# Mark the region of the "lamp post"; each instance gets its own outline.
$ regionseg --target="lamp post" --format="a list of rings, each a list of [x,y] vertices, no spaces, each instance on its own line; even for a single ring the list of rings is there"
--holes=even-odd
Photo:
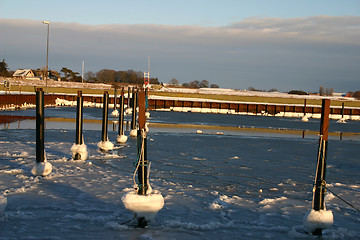
[[[45,76],[46,86],[46,90],[47,92],[47,88],[48,72],[48,60],[49,44],[49,28],[50,22],[48,21],[43,21],[44,24],[47,24],[47,44],[46,59],[46,67],[45,72],[46,70]]]

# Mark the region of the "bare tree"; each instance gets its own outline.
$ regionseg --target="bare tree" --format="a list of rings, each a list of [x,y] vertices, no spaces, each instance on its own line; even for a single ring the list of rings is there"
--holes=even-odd
[[[172,85],[178,85],[179,83],[179,82],[176,78],[172,78],[169,83]]]
[[[202,88],[208,88],[209,86],[209,82],[207,80],[203,80],[199,83],[199,87]]]

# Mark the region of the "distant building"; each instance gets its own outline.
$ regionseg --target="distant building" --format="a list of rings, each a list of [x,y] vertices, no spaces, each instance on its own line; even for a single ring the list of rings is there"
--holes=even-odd
[[[29,78],[33,78],[35,76],[34,72],[30,69],[18,69],[18,71],[17,69],[13,75],[13,77],[18,78],[24,78],[22,79]]]
[[[28,79],[36,79],[40,80],[44,79],[43,75],[44,73],[42,70],[38,69],[34,70],[30,69],[19,69],[14,72],[13,77],[17,78]],[[50,80],[51,79],[56,81],[60,81],[60,76],[58,72],[49,70],[48,75]]]

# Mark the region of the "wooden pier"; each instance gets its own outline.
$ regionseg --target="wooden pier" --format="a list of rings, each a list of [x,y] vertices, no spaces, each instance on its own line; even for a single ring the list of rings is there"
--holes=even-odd
[[[317,106],[296,104],[283,104],[261,103],[228,102],[202,99],[183,100],[159,99],[154,99],[150,97],[148,100],[148,110],[159,110],[163,109],[174,110],[180,109],[185,112],[187,111],[192,112],[191,109],[195,109],[199,110],[204,109],[220,110],[211,112],[234,113],[256,114],[269,115],[276,115],[280,113],[294,113],[321,114],[321,106]],[[35,94],[8,94],[6,95],[0,95],[0,109],[10,108],[14,108],[16,109],[37,104]],[[76,107],[77,95],[57,94],[46,94],[45,96],[44,103],[46,107],[52,106],[56,106],[56,99],[60,99],[74,102],[74,106]],[[83,95],[83,101],[86,102],[96,104],[102,104],[103,98],[101,95],[97,96],[93,96]],[[360,116],[360,108],[348,107],[345,106],[343,114],[350,116]],[[330,109],[330,114],[342,115],[342,106],[332,106]],[[114,104],[114,97],[109,97],[109,104]],[[125,105],[129,100],[125,97]]]

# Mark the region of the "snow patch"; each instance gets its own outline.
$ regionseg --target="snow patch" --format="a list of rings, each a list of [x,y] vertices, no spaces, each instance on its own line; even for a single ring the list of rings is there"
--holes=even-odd
[[[282,197],[271,199],[267,198],[269,199],[265,199],[259,202],[259,204],[264,205],[273,204],[279,201],[283,201],[288,199],[284,196]]]
[[[217,222],[211,222],[204,224],[197,224],[189,222],[171,221],[169,223],[170,228],[171,227],[185,229],[191,230],[210,231],[218,229],[223,229],[236,227],[236,225],[233,220],[225,223]]]

